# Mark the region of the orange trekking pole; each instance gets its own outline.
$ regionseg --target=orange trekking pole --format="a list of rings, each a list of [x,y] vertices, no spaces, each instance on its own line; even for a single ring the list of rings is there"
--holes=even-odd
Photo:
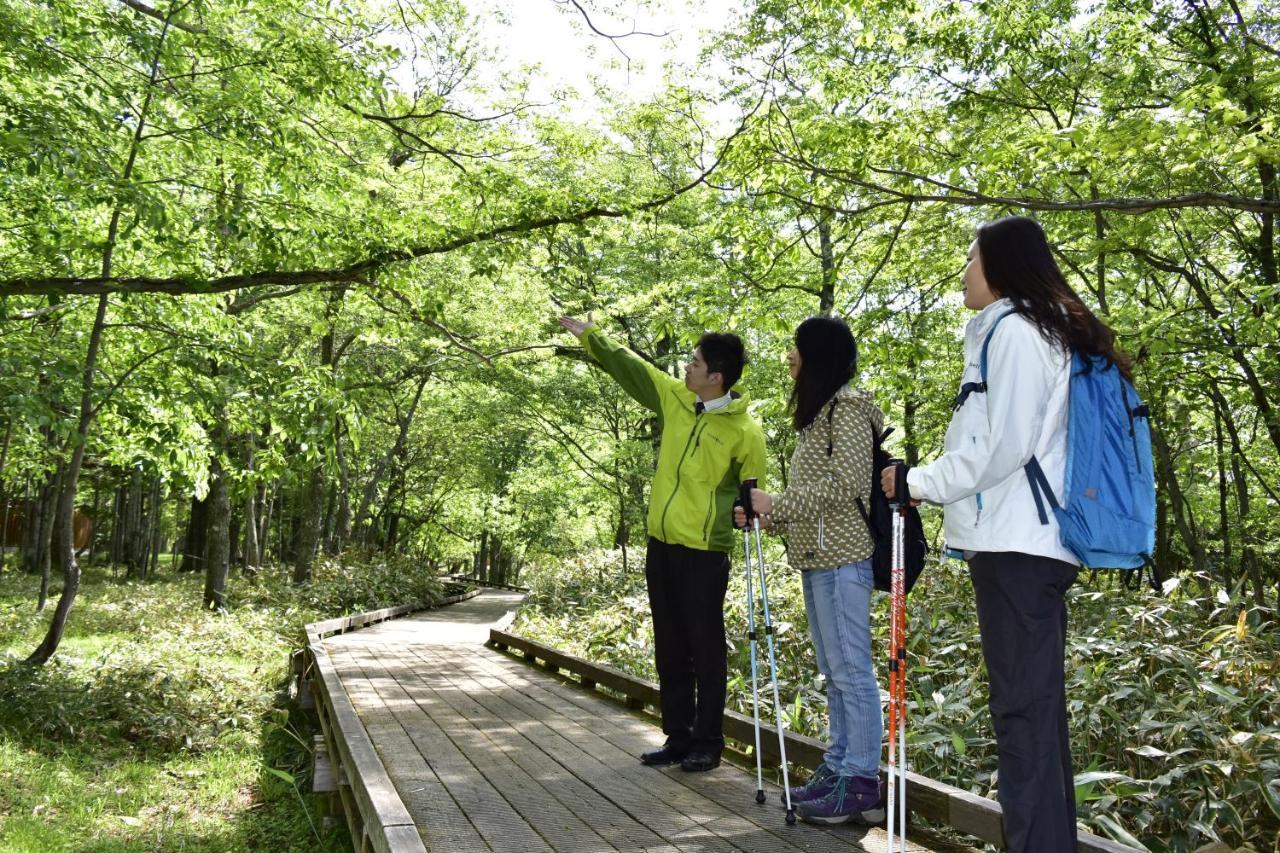
[[[906,614],[905,610],[906,580],[905,551],[905,524],[910,502],[906,479],[907,467],[898,460],[892,460],[895,473],[894,496],[890,501],[892,513],[891,598],[890,652],[888,665],[889,693],[887,823],[888,853],[893,853],[895,846],[895,816],[903,853],[907,850],[905,721],[906,717],[906,679],[907,673],[905,631]]]

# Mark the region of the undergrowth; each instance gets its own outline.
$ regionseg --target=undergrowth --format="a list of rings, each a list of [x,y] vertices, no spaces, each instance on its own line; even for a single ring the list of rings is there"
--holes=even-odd
[[[1155,851],[1191,851],[1213,841],[1265,851],[1280,850],[1280,634],[1273,614],[1191,579],[1171,585],[1164,596],[1125,590],[1108,576],[1091,583],[1084,574],[1071,592],[1067,684],[1079,819],[1090,831]],[[914,770],[991,798],[998,788],[995,745],[986,704],[986,684],[971,589],[961,564],[931,565],[909,600],[909,755]],[[522,576],[533,592],[513,629],[578,655],[654,680],[651,625],[642,571],[623,572],[620,552],[595,552],[558,565],[526,569]],[[798,573],[785,569],[775,552],[768,582],[788,729],[821,739],[826,720],[825,699],[809,639]],[[740,561],[735,560],[726,606],[729,653],[729,707],[751,714],[751,688],[745,613],[745,584]],[[873,604],[874,648],[885,649],[888,597],[878,593]]]
[[[318,564],[313,583],[294,588],[283,569],[268,569],[253,578],[232,577],[228,610],[218,613],[200,609],[203,577],[163,571],[150,581],[116,580],[105,569],[88,567],[59,652],[43,668],[20,662],[42,638],[50,612],[35,613],[36,578],[10,571],[0,573],[0,851],[181,849],[186,850],[350,850],[349,836],[341,823],[322,820],[323,801],[306,792],[311,755],[308,719],[287,700],[289,654],[301,644],[305,622],[401,603],[438,600],[443,588],[408,562],[363,554]]]

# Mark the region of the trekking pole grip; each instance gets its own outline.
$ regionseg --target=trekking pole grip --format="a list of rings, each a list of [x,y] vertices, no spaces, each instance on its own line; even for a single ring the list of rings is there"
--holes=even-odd
[[[909,505],[910,499],[909,486],[907,482],[907,475],[909,468],[902,459],[893,458],[888,461],[894,470],[894,497],[890,502],[893,506],[902,507]]]
[[[758,483],[758,479],[752,478],[743,481],[740,485],[740,489],[738,503],[743,507],[747,521],[750,522],[756,515],[753,507],[751,494],[752,490],[756,488]]]

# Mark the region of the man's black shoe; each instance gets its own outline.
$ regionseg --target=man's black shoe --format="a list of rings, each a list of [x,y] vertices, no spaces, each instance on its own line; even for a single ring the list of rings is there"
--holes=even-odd
[[[719,756],[703,752],[692,752],[685,757],[681,762],[681,769],[690,772],[701,772],[710,770],[718,766],[721,762]]]
[[[687,750],[678,750],[666,745],[661,748],[650,752],[643,753],[640,757],[641,762],[648,766],[667,766],[681,762],[688,755]]]

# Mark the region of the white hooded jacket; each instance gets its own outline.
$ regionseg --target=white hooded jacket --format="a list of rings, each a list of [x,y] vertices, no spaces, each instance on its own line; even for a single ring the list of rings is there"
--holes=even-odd
[[[1078,559],[1060,543],[1058,522],[1046,504],[1048,523],[1042,525],[1023,465],[1036,456],[1055,495],[1063,495],[1066,449],[1070,355],[1045,339],[1033,323],[1017,313],[1002,320],[988,347],[987,392],[970,394],[952,418],[944,440],[944,454],[934,462],[911,469],[907,479],[913,497],[944,505],[944,534],[947,548],[965,552],[1018,552],[1052,558],[1079,565]],[[984,340],[996,321],[1014,307],[1009,299],[1000,299],[980,311],[965,327],[965,367],[960,384],[981,382],[980,358]]]

